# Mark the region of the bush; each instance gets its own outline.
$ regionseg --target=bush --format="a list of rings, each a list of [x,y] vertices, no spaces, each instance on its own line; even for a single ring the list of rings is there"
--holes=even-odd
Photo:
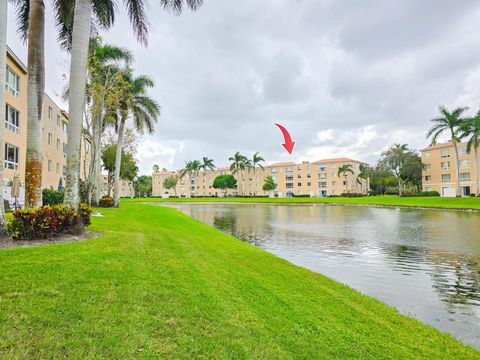
[[[312,197],[308,194],[301,194],[295,195],[294,193],[293,197],[298,198],[309,198]]]
[[[427,197],[441,196],[439,195],[441,194],[437,191],[422,191],[424,192],[420,192],[420,196]]]
[[[350,198],[359,197],[364,197],[365,195],[366,194],[358,193],[343,193],[339,196],[344,197]]]
[[[100,207],[104,207],[106,208],[113,207],[114,203],[114,202],[113,198],[106,196],[105,196],[100,199],[99,204]]]
[[[91,223],[91,219],[90,219],[92,212],[92,210],[87,203],[82,203],[80,207],[80,213],[82,220],[84,226],[89,226]]]
[[[10,235],[14,239],[19,239],[28,240],[45,238],[67,233],[73,233],[77,230],[81,219],[79,213],[74,209],[59,203],[59,205],[48,205],[35,209],[13,211],[13,220],[8,224],[7,229]],[[81,211],[84,212],[87,220],[83,220],[83,223],[90,223],[89,214],[86,209]]]
[[[64,199],[64,191],[62,190],[44,189],[42,191],[43,205],[53,205],[62,204]]]

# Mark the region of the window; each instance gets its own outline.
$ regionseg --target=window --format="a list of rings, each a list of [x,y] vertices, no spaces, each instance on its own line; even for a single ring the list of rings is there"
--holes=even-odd
[[[431,181],[431,175],[426,175],[425,177],[425,181]]]
[[[467,155],[467,149],[466,147],[462,147],[459,149],[460,155]]]
[[[5,89],[11,94],[16,97],[19,97],[20,87],[20,79],[18,75],[8,66],[6,68],[6,80]]]
[[[272,176],[273,181],[277,182],[275,181],[277,181],[277,176]]]
[[[48,160],[48,172],[51,172],[52,162],[51,160]]]
[[[317,167],[318,171],[326,171],[327,167],[326,165],[320,165]]]
[[[337,177],[338,173],[334,172],[330,175],[332,175],[332,177]]]
[[[293,172],[293,167],[286,167],[286,172]]]
[[[336,181],[332,181],[332,186],[336,186]]]
[[[441,176],[442,182],[450,182],[451,178],[450,174],[442,174]]]
[[[450,168],[450,162],[448,161],[444,162],[441,162],[441,169],[445,170]]]
[[[64,158],[68,157],[67,156],[67,144],[65,143],[63,143],[63,150]]]
[[[300,171],[302,170],[302,167],[301,166],[297,166],[297,170]]]
[[[292,181],[293,179],[293,175],[288,175],[285,177],[286,181]]]
[[[60,128],[60,115],[57,114],[56,119],[58,128],[59,126]]]
[[[11,106],[7,104],[6,105],[6,109],[5,128],[15,133],[19,133],[19,113],[16,109]]]
[[[297,174],[297,178],[300,179],[302,178],[302,175],[301,174]]]
[[[48,109],[48,118],[50,119],[52,118],[52,114],[53,110],[51,106],[49,106]]]
[[[327,178],[327,174],[325,173],[319,173],[318,175],[318,179],[325,179]]]
[[[461,168],[466,168],[470,167],[470,161],[467,159],[463,160],[461,160],[460,159],[459,164]]]
[[[460,173],[460,178],[459,176],[460,181],[470,181],[470,173],[468,172],[464,172],[466,173]]]
[[[271,173],[274,174],[272,173],[277,173],[278,172],[277,168],[271,168]]]
[[[51,145],[53,141],[53,134],[49,132],[48,135],[48,145]]]
[[[441,157],[442,158],[446,158],[450,157],[450,150],[448,149],[442,149],[440,153]]]
[[[426,170],[430,170],[431,168],[431,164],[424,164],[424,169]]]
[[[56,163],[56,174],[60,173],[59,172],[60,163],[59,165],[59,163]]]
[[[63,122],[62,125],[64,134],[67,135],[68,133],[68,124],[65,122]]]
[[[301,181],[300,183],[299,181],[297,184],[298,187],[301,187],[302,185]]]
[[[13,145],[6,143],[5,144],[5,168],[13,170],[18,170],[19,160],[19,148]]]
[[[321,181],[323,182],[318,182],[318,187],[321,188],[326,188],[327,186],[327,182],[325,181]]]
[[[311,182],[307,182],[307,186],[311,186]]]
[[[311,178],[312,177],[311,174],[307,174],[307,178]]]
[[[60,139],[57,138],[56,145],[57,150],[61,149],[60,148]]]
[[[427,152],[423,154],[423,157],[426,158],[430,158],[431,157],[431,153],[429,152]]]
[[[432,188],[430,187],[426,187],[425,190],[426,191],[428,192],[432,191]]]
[[[289,189],[293,188],[293,183],[286,183],[286,188]]]

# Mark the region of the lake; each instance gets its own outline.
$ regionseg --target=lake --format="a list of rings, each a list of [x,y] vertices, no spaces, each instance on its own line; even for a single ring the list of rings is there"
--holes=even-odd
[[[465,343],[480,348],[480,214],[464,212],[347,206],[300,205],[207,204],[177,203],[167,205],[216,228],[298,265],[323,274],[397,308],[400,312],[416,318],[456,337]]]

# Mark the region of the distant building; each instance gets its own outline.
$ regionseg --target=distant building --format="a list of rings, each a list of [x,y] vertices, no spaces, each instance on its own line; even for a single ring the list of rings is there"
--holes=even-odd
[[[237,181],[237,189],[228,191],[227,195],[239,196],[269,195],[262,190],[266,175],[272,177],[277,185],[275,192],[280,197],[288,197],[296,195],[305,195],[314,197],[321,196],[339,195],[345,192],[368,193],[368,182],[361,179],[357,180],[362,162],[347,158],[335,158],[309,162],[297,163],[289,162],[266,165],[263,170],[259,167],[246,169],[235,174]],[[176,193],[178,197],[223,196],[223,191],[212,187],[215,177],[221,174],[232,174],[228,167],[213,170],[201,171],[195,176],[190,177],[187,173],[178,183],[176,189]],[[172,175],[179,175],[181,171],[173,172],[158,171],[152,174],[152,196],[161,196],[165,194],[175,195],[175,191],[164,189],[163,182],[165,178]],[[352,165],[353,174],[349,173],[345,176],[338,176],[338,168],[346,164]]]
[[[456,189],[456,166],[454,156],[454,149],[452,141],[444,143],[433,145],[421,150],[421,157],[424,168],[422,172],[422,181],[423,191],[435,191],[439,192],[441,196],[449,197],[453,197],[457,196]],[[457,144],[459,156],[459,165],[460,191],[459,196],[466,196],[475,191],[474,176],[474,159],[473,150],[469,155],[467,152],[467,144],[464,142]]]

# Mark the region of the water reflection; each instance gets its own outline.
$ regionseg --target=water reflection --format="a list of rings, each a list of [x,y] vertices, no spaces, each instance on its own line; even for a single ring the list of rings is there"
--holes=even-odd
[[[368,208],[364,207],[252,205],[227,205],[185,204],[170,204],[186,214],[215,227],[222,231],[269,251],[296,264],[322,273],[379,299],[395,307],[400,311],[453,334],[465,342],[480,348],[480,235],[480,215],[457,212]]]

